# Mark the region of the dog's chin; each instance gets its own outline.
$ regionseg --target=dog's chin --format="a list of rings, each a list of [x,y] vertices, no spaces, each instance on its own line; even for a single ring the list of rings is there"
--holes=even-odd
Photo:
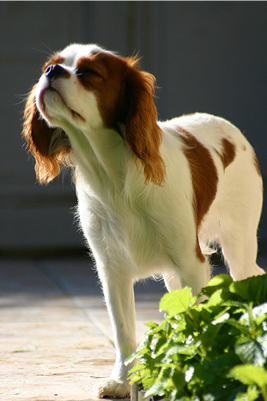
[[[85,119],[76,111],[69,107],[59,92],[53,88],[49,87],[40,92],[39,96],[37,98],[37,106],[41,114],[48,123],[49,125],[53,126],[57,126],[61,121],[66,120],[72,123],[78,124],[79,123],[84,123]]]

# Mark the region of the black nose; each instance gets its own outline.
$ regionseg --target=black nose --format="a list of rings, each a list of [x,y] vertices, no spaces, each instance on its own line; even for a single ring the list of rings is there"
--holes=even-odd
[[[50,65],[46,68],[45,73],[46,77],[51,81],[52,81],[67,74],[67,71],[61,66],[57,64],[53,64],[51,65]]]

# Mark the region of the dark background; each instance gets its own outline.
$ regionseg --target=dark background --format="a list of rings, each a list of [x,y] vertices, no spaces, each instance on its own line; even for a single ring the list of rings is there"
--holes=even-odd
[[[81,2],[0,2],[0,63],[1,67],[0,88],[0,253],[10,252],[14,254],[56,250],[66,253],[83,249],[84,240],[73,221],[76,201],[74,187],[71,183],[69,173],[62,175],[47,187],[41,187],[36,182],[33,167],[33,160],[27,156],[20,136],[24,103],[27,93],[40,77],[42,65],[52,53],[62,49],[71,42],[96,43],[108,49],[118,51],[123,57],[138,51],[142,58],[141,65],[156,76],[159,88],[156,101],[160,119],[165,119],[196,111],[207,112],[224,117],[239,127],[256,149],[265,183],[267,175],[267,131],[267,2]],[[260,252],[264,250],[267,243],[267,208],[265,203],[259,234],[260,238]]]

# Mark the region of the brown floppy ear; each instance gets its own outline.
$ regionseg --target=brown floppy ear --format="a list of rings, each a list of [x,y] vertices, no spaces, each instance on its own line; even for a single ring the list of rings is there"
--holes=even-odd
[[[60,172],[62,163],[64,165],[64,160],[67,154],[71,151],[69,142],[64,131],[59,128],[52,128],[48,126],[46,122],[41,116],[37,108],[35,98],[35,94],[36,84],[32,90],[28,98],[25,106],[23,130],[22,134],[25,140],[27,146],[27,150],[35,157],[35,170],[37,179],[42,184],[46,184],[53,180]]]
[[[155,93],[154,85],[155,79],[153,75],[138,69],[138,61],[134,58],[127,59],[128,67],[125,76],[125,94],[128,111],[126,121],[126,140],[133,153],[142,161],[144,168],[145,181],[147,184],[150,180],[154,183],[159,185],[164,181],[165,171],[165,166],[159,150],[162,138],[162,132],[157,123],[157,112],[153,98]]]

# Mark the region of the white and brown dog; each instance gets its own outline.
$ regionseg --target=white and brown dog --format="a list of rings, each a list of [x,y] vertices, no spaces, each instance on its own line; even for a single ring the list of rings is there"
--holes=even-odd
[[[44,65],[42,76],[31,92],[25,108],[24,137],[36,161],[35,169],[38,180],[46,184],[59,174],[62,165],[71,165],[75,171],[79,218],[84,234],[93,253],[112,324],[116,349],[116,360],[111,377],[99,385],[99,396],[125,397],[130,393],[127,378],[128,369],[123,362],[136,349],[133,281],[161,273],[169,291],[189,285],[197,295],[210,278],[210,266],[203,250],[205,245],[212,241],[219,243],[232,277],[237,280],[265,272],[256,265],[257,247],[257,229],[261,213],[263,190],[259,164],[253,149],[238,129],[226,120],[206,114],[187,115],[164,122],[157,121],[157,113],[153,99],[154,93],[154,76],[140,69],[136,57],[122,58],[95,45],[72,44],[54,56]]]

